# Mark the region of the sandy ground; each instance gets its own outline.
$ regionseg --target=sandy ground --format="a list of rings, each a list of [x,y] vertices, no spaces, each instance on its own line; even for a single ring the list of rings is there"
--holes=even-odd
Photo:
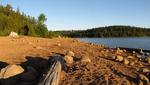
[[[91,63],[90,63],[86,65],[82,65],[80,60],[74,62],[74,65],[67,72],[63,73],[64,77],[61,78],[61,82],[60,85],[129,85],[134,84],[132,85],[137,85],[139,84],[139,80],[137,76],[139,73],[140,75],[139,69],[144,68],[149,68],[149,64],[143,61],[140,61],[136,58],[135,58],[133,54],[129,52],[124,52],[122,55],[126,57],[130,55],[134,57],[132,60],[133,63],[134,61],[134,65],[125,65],[121,62],[120,62],[113,60],[113,56],[115,56],[116,50],[108,49],[101,45],[92,44],[90,43],[82,42],[76,39],[62,38],[46,39],[46,38],[26,37],[22,37],[14,39],[15,38],[4,37],[0,37],[0,61],[9,64],[19,64],[27,61],[27,57],[40,57],[44,59],[48,59],[50,55],[51,56],[52,56],[56,54],[64,54],[69,50],[73,51],[75,53],[75,57],[80,58],[84,57],[88,57],[91,59]]]

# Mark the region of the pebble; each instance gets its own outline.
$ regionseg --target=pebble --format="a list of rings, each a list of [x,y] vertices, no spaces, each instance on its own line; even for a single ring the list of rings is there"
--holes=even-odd
[[[127,65],[130,63],[128,59],[124,59],[124,64]]]
[[[61,46],[60,42],[59,44],[58,42],[57,46]]]
[[[145,75],[141,74],[139,74],[139,79],[143,81],[146,81],[148,84],[149,80]]]
[[[137,52],[133,51],[131,52],[134,54]]]
[[[126,58],[133,59],[135,58],[133,56],[129,56]]]
[[[143,73],[147,73],[150,72],[150,70],[146,68],[143,68],[142,71]]]
[[[150,64],[150,57],[147,57],[146,59],[149,64]]]
[[[116,56],[116,60],[122,62],[124,58],[123,56]]]
[[[73,56],[71,57],[75,56],[74,52],[70,51],[67,51],[66,54],[66,56]]]
[[[113,58],[115,61],[116,57],[117,56],[112,56],[112,60]]]
[[[135,64],[136,63],[132,62],[130,64],[131,66]]]
[[[83,57],[81,61],[83,63],[87,63],[85,64],[90,63],[91,63],[91,59],[88,57]]]

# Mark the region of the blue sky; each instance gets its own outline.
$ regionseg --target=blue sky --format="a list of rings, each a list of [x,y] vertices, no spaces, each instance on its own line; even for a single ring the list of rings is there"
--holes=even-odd
[[[17,7],[21,8],[19,9],[25,13],[25,14],[33,16],[37,18],[41,12],[45,14],[47,18],[46,25],[48,26],[49,30],[70,30],[87,29],[95,27],[103,26],[116,25],[127,25],[145,27],[149,27],[150,29],[150,0],[0,0],[1,4],[5,5],[7,4],[11,4],[15,10]]]

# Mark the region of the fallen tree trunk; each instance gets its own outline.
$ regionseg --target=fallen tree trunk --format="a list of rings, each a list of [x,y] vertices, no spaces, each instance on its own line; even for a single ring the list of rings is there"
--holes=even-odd
[[[59,85],[59,82],[61,74],[61,68],[62,68],[60,60],[59,62],[57,59],[49,69],[47,73],[40,81],[38,85]]]

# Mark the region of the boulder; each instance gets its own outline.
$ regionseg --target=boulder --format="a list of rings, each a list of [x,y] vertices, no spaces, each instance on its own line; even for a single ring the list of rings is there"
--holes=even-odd
[[[128,59],[124,59],[124,64],[127,65],[130,63]]]
[[[116,56],[116,60],[122,62],[124,58],[123,56]]]
[[[16,75],[20,74],[24,72],[24,70],[21,66],[17,65],[9,65],[5,67],[6,68],[1,69],[0,76],[0,78],[6,79],[10,77],[12,77]]]
[[[66,55],[65,57],[64,55],[64,59],[66,62],[67,66],[69,66],[73,64],[73,57],[71,56]]]
[[[1,68],[0,77],[1,81],[1,85],[16,85],[20,80],[21,73],[25,72],[24,71],[24,70],[21,66],[17,65],[8,65],[8,66],[2,69]]]
[[[9,35],[9,37],[16,38],[18,38],[19,37],[17,33],[15,32],[11,32]]]
[[[72,56],[73,57],[75,55],[74,52],[70,51],[67,51],[66,54],[66,56]]]

